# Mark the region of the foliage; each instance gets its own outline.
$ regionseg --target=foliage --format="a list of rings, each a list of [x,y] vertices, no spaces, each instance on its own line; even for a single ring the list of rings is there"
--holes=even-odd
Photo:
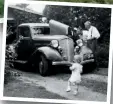
[[[109,46],[107,45],[100,44],[97,48],[97,53],[96,51],[97,57],[97,61],[98,63],[97,62],[98,66],[103,67],[108,67],[109,53]]]
[[[45,0],[48,1],[54,1],[67,2],[71,2],[84,3],[94,3],[107,4],[113,4],[113,0]],[[4,0],[0,0],[0,18],[3,17],[4,9]],[[40,1],[45,1],[43,0],[37,0]],[[24,4],[24,7],[27,7],[28,5],[25,6]],[[19,6],[20,6],[20,5],[19,4]],[[23,7],[23,6],[22,5],[22,7]]]
[[[4,80],[4,84],[6,84],[14,79],[16,78],[14,77],[17,77],[21,75],[20,73],[16,72],[13,70],[11,68],[8,64],[8,62],[6,62],[5,65],[5,70],[4,77],[5,75]]]
[[[86,20],[90,20],[92,24],[93,25],[97,27],[101,35],[101,36],[98,41],[99,45],[97,46],[99,46],[98,51],[97,53],[99,57],[98,58],[99,65],[101,64],[102,67],[102,63],[100,62],[104,61],[103,63],[105,66],[104,62],[108,62],[109,52],[109,47],[110,31],[111,15],[111,9],[109,8],[105,8],[83,7],[67,6],[57,6],[47,5],[44,10],[43,13],[45,14],[43,15],[47,17],[47,18],[56,20],[66,24],[72,27],[76,27],[81,26],[84,30],[84,23]]]
[[[0,18],[4,17],[3,16],[4,10],[4,0],[0,0]]]
[[[98,41],[103,42],[104,42],[108,44],[109,44],[109,38],[110,30],[111,14],[111,9],[107,8],[101,8],[85,7],[77,7],[71,6],[73,7],[65,6],[55,6],[47,5],[44,10],[44,14],[47,18],[56,20],[66,24],[72,27],[76,27],[80,26],[84,28],[84,24],[83,24],[86,20],[90,20],[92,23],[92,25],[96,26],[98,29],[101,35],[101,39]]]
[[[5,70],[4,77],[5,75],[4,79],[5,77],[4,82],[4,84],[6,84],[13,79],[16,79],[14,78],[21,75],[19,73],[14,71],[12,68],[13,66],[14,68],[13,63],[14,61],[17,57],[17,55],[15,51],[15,44],[11,44],[13,45],[7,45],[6,47],[6,51],[5,60],[6,58],[5,65]]]
[[[107,4],[113,4],[113,0],[46,0],[47,1],[54,1],[67,2],[71,2],[84,3],[94,3]],[[40,0],[40,1],[44,1],[44,0]]]
[[[16,54],[14,45],[9,45],[7,46],[6,47],[6,59],[11,60],[15,60],[17,56],[17,54]]]

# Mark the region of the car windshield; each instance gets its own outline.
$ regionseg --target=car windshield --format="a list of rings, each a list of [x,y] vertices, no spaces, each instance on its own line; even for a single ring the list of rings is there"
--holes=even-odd
[[[38,35],[50,34],[50,28],[48,27],[33,27],[32,30],[32,32],[35,36]]]

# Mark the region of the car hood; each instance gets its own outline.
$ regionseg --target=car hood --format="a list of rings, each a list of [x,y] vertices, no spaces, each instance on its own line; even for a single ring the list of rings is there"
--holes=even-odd
[[[33,40],[55,40],[53,39],[59,40],[69,38],[68,36],[62,35],[41,35],[33,37]]]

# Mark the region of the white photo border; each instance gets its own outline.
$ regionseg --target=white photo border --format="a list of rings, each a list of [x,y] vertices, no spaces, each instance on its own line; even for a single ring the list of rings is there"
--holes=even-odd
[[[2,18],[0,18],[0,24],[3,23],[4,19]]]
[[[113,41],[111,39],[113,39],[113,35],[112,36],[111,34],[113,34],[113,9],[113,5],[105,4],[99,4],[83,3],[78,3],[66,2],[62,2],[46,1],[33,1],[17,0],[5,0],[4,14],[4,18],[3,35],[2,47],[1,68],[1,73],[0,77],[1,81],[0,86],[1,90],[0,95],[1,100],[17,101],[21,101],[36,102],[41,102],[58,103],[65,103],[69,104],[74,103],[78,104],[79,102],[79,104],[88,103],[92,104],[94,103],[101,104],[99,103],[104,104],[110,104],[111,98],[111,86],[112,70],[112,56],[113,48],[112,44],[113,46]],[[110,33],[110,41],[109,56],[108,77],[107,95],[107,102],[103,102],[91,101],[87,101],[71,100],[61,100],[51,99],[35,98],[27,98],[11,97],[5,97],[3,96],[4,84],[4,77],[5,61],[5,51],[6,41],[6,37],[5,33],[6,35],[7,19],[8,3],[22,3],[37,4],[35,3],[40,4],[54,5],[69,6],[75,6],[92,7],[107,8],[111,8],[111,22]]]

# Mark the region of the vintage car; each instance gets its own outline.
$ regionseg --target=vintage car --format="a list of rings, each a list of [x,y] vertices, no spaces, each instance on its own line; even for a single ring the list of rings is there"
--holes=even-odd
[[[37,69],[42,76],[48,75],[49,69],[51,69],[51,66],[54,65],[63,65],[70,66],[73,61],[74,55],[74,43],[72,39],[64,34],[63,35],[55,34],[51,34],[50,29],[51,29],[49,25],[51,24],[52,26],[52,21],[50,24],[42,23],[24,23],[19,25],[17,31],[17,39],[18,43],[15,48],[18,55],[17,58],[17,60],[22,60],[27,62],[30,63],[34,64],[37,68]],[[84,51],[83,54],[83,60],[82,64],[84,65],[88,63],[94,63],[94,58],[92,54],[92,51],[88,49],[89,51],[83,48],[82,50]]]

